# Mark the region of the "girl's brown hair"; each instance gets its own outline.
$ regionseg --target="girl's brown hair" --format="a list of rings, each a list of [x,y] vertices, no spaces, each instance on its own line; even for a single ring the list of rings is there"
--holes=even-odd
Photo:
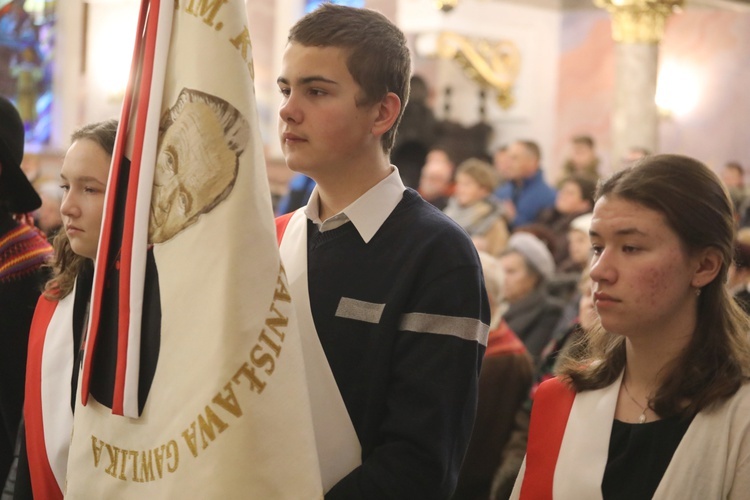
[[[689,415],[718,403],[732,396],[750,376],[750,340],[748,336],[750,322],[731,296],[724,285],[733,254],[734,224],[732,204],[718,177],[702,163],[688,157],[673,155],[658,155],[645,158],[629,168],[617,172],[598,186],[596,200],[606,195],[634,202],[663,214],[669,226],[678,236],[689,254],[712,246],[720,251],[724,261],[715,280],[702,287],[698,302],[697,323],[689,343],[682,353],[666,368],[666,377],[649,405],[656,413],[664,417],[678,414]],[[581,357],[564,359],[558,372],[569,379],[576,391],[592,390],[608,386],[618,378],[626,365],[625,338],[607,332],[600,326],[587,334],[588,345]]]
[[[83,268],[92,264],[90,260],[73,252],[64,228],[57,233],[52,242],[55,252],[54,257],[50,263],[52,270],[52,277],[45,285],[43,293],[46,298],[52,300],[60,300],[70,294],[73,289],[77,277]],[[96,143],[111,156],[113,152],[118,124],[117,120],[111,119],[106,121],[89,124],[77,130],[72,134],[71,143],[81,139],[87,139]]]

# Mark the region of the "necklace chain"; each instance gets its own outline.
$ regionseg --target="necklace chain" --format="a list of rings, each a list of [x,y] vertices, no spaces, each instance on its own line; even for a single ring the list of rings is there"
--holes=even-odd
[[[643,411],[638,418],[638,424],[642,424],[646,422],[646,412],[648,408],[648,403],[645,407],[638,403],[638,402],[630,393],[625,382],[623,380],[623,386],[627,395],[637,406],[639,408]]]

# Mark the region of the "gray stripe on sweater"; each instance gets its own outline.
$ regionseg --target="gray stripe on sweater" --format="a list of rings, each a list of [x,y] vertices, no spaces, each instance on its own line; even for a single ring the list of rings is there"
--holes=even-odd
[[[401,330],[423,333],[429,333],[455,336],[462,339],[472,341],[476,341],[482,345],[486,346],[489,332],[489,326],[484,324],[479,320],[471,318],[456,317],[432,314],[420,313],[410,313],[402,315],[400,326]]]
[[[358,300],[346,297],[342,297],[336,311],[335,316],[369,323],[378,324],[382,315],[385,305]]]

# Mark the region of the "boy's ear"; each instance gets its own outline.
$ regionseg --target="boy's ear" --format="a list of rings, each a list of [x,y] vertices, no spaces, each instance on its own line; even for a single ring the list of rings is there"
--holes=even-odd
[[[389,92],[384,97],[377,106],[377,114],[371,130],[374,135],[378,137],[383,135],[392,128],[401,111],[401,100],[395,93]]]

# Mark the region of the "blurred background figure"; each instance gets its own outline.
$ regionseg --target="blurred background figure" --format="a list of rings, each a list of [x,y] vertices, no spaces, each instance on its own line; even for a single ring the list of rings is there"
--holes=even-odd
[[[592,213],[587,213],[576,217],[570,224],[567,234],[567,239],[568,257],[558,267],[558,272],[565,273],[580,273],[586,267],[591,256],[591,243],[589,234],[589,230],[592,217]]]
[[[741,209],[745,204],[747,196],[744,179],[744,168],[739,162],[733,161],[729,161],[720,172],[720,178],[728,191],[735,210],[738,222],[740,221]]]
[[[499,176],[499,182],[501,184],[508,180],[508,175],[510,160],[509,158],[508,145],[501,145],[495,152],[492,159],[494,167]]]
[[[505,275],[505,297],[509,307],[504,316],[510,327],[524,343],[527,349],[534,359],[538,360],[542,350],[549,340],[562,312],[563,306],[562,301],[550,295],[547,288],[548,281],[552,278],[555,271],[554,260],[546,245],[534,235],[526,232],[517,232],[512,235],[508,241],[507,247],[500,259]]]
[[[306,205],[315,186],[315,181],[303,174],[297,173],[289,181],[287,193],[280,198],[276,211],[276,215],[282,215],[296,210]]]
[[[471,237],[478,249],[494,255],[499,255],[505,247],[508,239],[508,229],[504,219],[501,214],[501,207],[491,195],[497,184],[497,175],[490,163],[474,158],[465,161],[460,164],[456,173],[456,180],[453,194],[449,200],[444,212],[461,226]]]
[[[46,182],[39,186],[38,191],[42,202],[41,206],[36,213],[36,224],[45,234],[50,242],[62,225],[62,218],[60,212],[60,208],[63,196],[63,191],[60,187],[59,183],[53,182]]]
[[[543,210],[555,206],[556,191],[548,185],[544,178],[541,168],[541,152],[538,144],[532,141],[524,140],[512,143],[508,149],[508,156],[507,179],[495,192],[496,197],[502,202],[504,216],[508,222],[509,226],[513,228],[534,222]]]
[[[453,191],[453,185],[454,165],[447,152],[441,149],[432,149],[427,155],[426,162],[421,171],[420,176],[418,190],[419,194],[427,201],[440,210],[444,210]]]
[[[550,294],[569,303],[565,307],[569,311],[571,300],[575,303],[576,311],[578,298],[576,292],[579,286],[583,270],[587,268],[592,252],[589,231],[592,218],[592,213],[586,213],[575,218],[571,223],[567,232],[567,241],[568,255],[565,260],[558,265],[554,276],[547,287]],[[562,318],[566,315],[564,311]]]
[[[419,184],[421,170],[426,161],[426,157],[436,137],[438,123],[428,102],[429,94],[429,89],[424,79],[417,75],[413,75],[410,80],[410,95],[398,128],[398,133],[391,154],[391,163],[397,166],[402,180],[405,186],[416,189]]]
[[[464,460],[453,500],[486,500],[489,496],[492,479],[499,465],[501,453],[509,439],[515,416],[528,394],[533,370],[532,361],[524,346],[502,317],[507,307],[504,298],[504,273],[498,259],[480,250],[479,254],[482,265],[491,311],[490,331],[479,379],[477,415],[471,440]]]
[[[568,258],[567,234],[572,220],[581,215],[592,212],[593,206],[593,199],[597,182],[587,177],[575,174],[562,180],[559,186],[554,207],[546,209],[539,215],[538,222],[547,226],[554,234],[554,243],[553,256],[557,266]]]
[[[741,228],[738,232],[735,245],[735,251],[734,258],[728,270],[727,283],[727,288],[740,306],[746,313],[750,314],[750,228]]]
[[[599,171],[600,161],[596,153],[594,139],[588,135],[576,135],[571,140],[571,149],[569,157],[565,162],[562,169],[562,179],[573,175],[584,177],[596,182],[599,177]]]

